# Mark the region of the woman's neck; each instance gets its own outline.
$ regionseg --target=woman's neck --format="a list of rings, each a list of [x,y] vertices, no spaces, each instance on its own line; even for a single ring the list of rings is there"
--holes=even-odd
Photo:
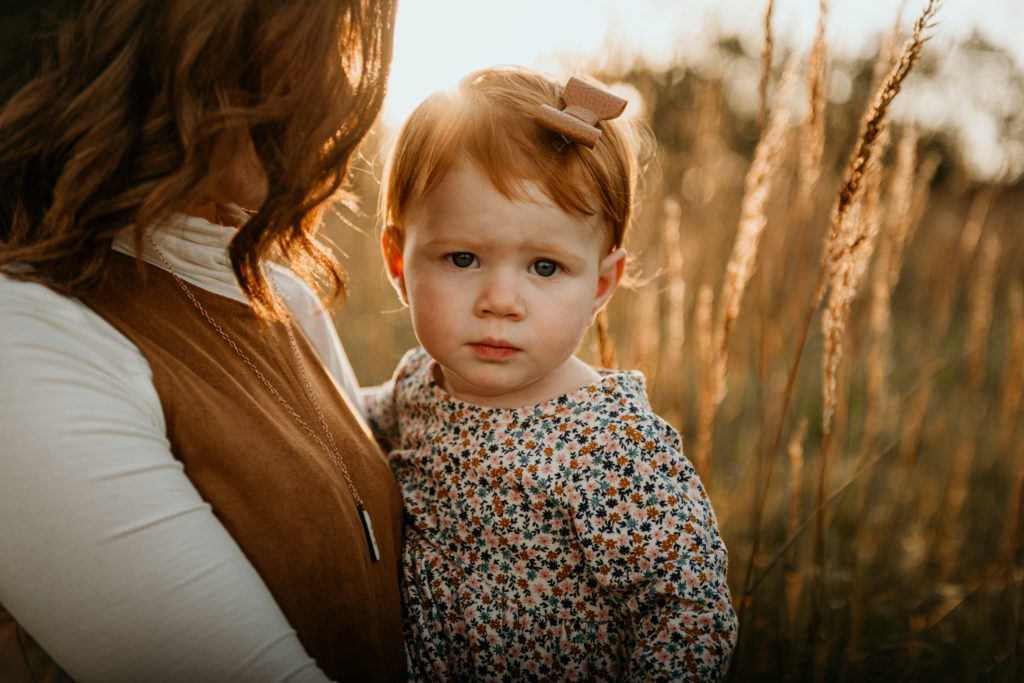
[[[236,204],[221,204],[211,199],[202,198],[191,207],[182,212],[186,215],[201,218],[215,224],[231,227],[240,227],[249,220],[250,214]]]

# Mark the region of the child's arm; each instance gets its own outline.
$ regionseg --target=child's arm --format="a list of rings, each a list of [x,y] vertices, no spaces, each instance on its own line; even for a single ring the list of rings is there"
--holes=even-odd
[[[384,384],[372,387],[364,387],[360,389],[364,412],[375,438],[385,453],[398,445],[400,435],[397,410],[394,393],[394,380],[390,380]]]
[[[401,429],[398,390],[407,377],[433,362],[422,349],[415,348],[408,351],[399,362],[391,379],[383,384],[377,386],[360,388],[362,410],[378,443],[386,453],[400,446],[401,438]]]
[[[682,454],[673,430],[659,421],[636,421],[627,416],[616,424],[610,442],[594,451],[590,468],[580,477],[573,477],[568,485],[576,491],[574,510],[575,522],[589,567],[601,587],[616,597],[633,624],[635,639],[628,676],[630,680],[706,681],[719,679],[725,672],[736,637],[737,621],[726,582],[727,555],[710,503],[695,470]]]

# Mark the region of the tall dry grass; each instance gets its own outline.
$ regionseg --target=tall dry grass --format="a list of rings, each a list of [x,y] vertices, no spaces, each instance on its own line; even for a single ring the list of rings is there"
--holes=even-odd
[[[914,65],[927,57],[937,3],[925,1],[917,22],[906,27],[907,42],[882,44],[875,63],[851,64],[828,54],[829,5],[820,0],[818,30],[808,55],[789,55],[773,42],[755,56],[726,50],[712,67],[626,68],[603,78],[627,80],[642,93],[660,147],[656,172],[649,175],[628,246],[646,283],[618,291],[580,351],[591,362],[645,370],[652,405],[682,433],[687,450],[705,479],[730,555],[730,582],[742,627],[730,674],[734,681],[1024,680],[1024,232],[1024,183],[974,182],[942,137],[888,118],[905,80],[930,77]],[[338,318],[339,330],[363,383],[381,382],[415,339],[380,266],[373,215],[345,214],[364,234],[332,222],[329,232],[347,254],[352,294]],[[764,107],[743,113],[730,106],[728,78],[740,61],[770,78],[759,87]],[[373,206],[378,163],[372,138],[354,188]],[[829,101],[827,84],[842,69],[856,87],[847,101]],[[765,2],[765,29],[771,31],[772,8]]]
[[[790,119],[788,100],[795,77],[795,59],[784,74],[775,106],[754,152],[754,158],[745,180],[745,188],[735,242],[727,264],[719,298],[718,313],[712,333],[712,348],[707,360],[710,365],[702,375],[706,384],[702,386],[695,466],[703,478],[710,474],[710,453],[713,431],[719,408],[727,393],[727,373],[730,337],[738,316],[747,287],[753,275],[762,235],[767,223],[767,204],[774,182],[774,160],[781,155]]]

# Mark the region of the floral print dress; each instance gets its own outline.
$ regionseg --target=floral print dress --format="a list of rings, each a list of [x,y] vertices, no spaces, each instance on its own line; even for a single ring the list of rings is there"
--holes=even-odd
[[[596,383],[535,406],[513,409],[486,408],[454,400],[435,380],[433,360],[418,348],[405,355],[391,382],[365,392],[371,423],[380,441],[389,449],[389,460],[403,493],[406,526],[403,559],[406,644],[412,680],[667,680],[716,680],[724,673],[735,640],[737,623],[726,581],[727,556],[709,500],[673,429],[649,410],[642,375],[632,372],[607,373]]]

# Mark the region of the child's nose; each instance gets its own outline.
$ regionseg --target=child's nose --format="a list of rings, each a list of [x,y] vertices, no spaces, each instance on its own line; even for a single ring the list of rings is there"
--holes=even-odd
[[[494,270],[483,282],[483,288],[477,299],[475,312],[479,316],[492,316],[517,320],[521,319],[525,313],[525,307],[520,293],[517,279],[514,274],[500,270]]]

